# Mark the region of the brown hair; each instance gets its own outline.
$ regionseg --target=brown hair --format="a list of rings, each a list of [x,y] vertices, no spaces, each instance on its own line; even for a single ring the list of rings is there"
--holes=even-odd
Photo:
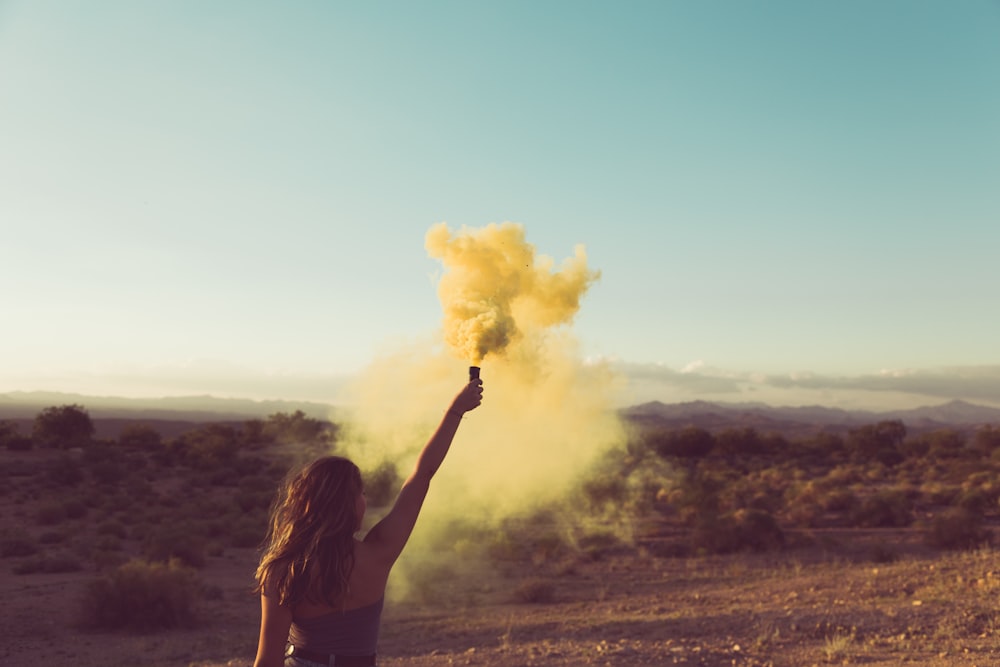
[[[344,457],[330,456],[316,460],[288,478],[282,487],[272,507],[268,531],[255,577],[257,582],[254,591],[275,595],[280,605],[293,605],[302,601],[323,602],[333,607],[344,600],[354,563],[354,534],[359,528],[356,501],[363,488],[360,471],[354,463]]]

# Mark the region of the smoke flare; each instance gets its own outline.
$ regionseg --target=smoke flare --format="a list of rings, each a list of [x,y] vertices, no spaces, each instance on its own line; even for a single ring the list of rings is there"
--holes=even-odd
[[[605,365],[584,363],[569,325],[585,292],[600,274],[588,268],[582,246],[555,272],[553,260],[536,255],[519,224],[507,223],[453,233],[442,223],[428,230],[426,250],[446,265],[437,289],[444,312],[444,332],[379,356],[353,386],[342,402],[351,409],[340,418],[343,428],[337,446],[369,471],[391,461],[403,475],[410,470],[417,454],[472,367],[489,354],[483,406],[466,416],[445,463],[438,472],[404,556],[393,573],[393,595],[403,595],[427,577],[426,572],[448,569],[453,578],[483,564],[468,551],[481,542],[481,533],[465,534],[461,526],[491,531],[508,519],[564,499],[604,452],[624,442],[623,429],[613,409],[618,378]]]
[[[559,271],[553,272],[553,259],[535,255],[534,247],[526,242],[523,225],[507,222],[501,224],[491,224],[479,230],[464,228],[453,234],[445,223],[436,224],[427,233],[425,243],[429,255],[442,261],[446,270],[439,283],[438,294],[444,310],[445,339],[460,358],[478,365],[487,354],[502,355],[515,340],[538,330],[570,322],[578,310],[581,297],[601,274],[588,269],[584,246],[576,246],[574,257],[566,259]]]

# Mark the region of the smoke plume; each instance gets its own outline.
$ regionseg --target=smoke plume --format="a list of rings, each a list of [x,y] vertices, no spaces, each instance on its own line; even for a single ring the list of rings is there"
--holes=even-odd
[[[391,460],[405,477],[454,396],[467,381],[467,364],[483,362],[484,404],[465,417],[445,463],[436,476],[414,533],[393,579],[412,582],[422,563],[440,564],[461,540],[455,525],[490,527],[562,498],[605,451],[623,441],[622,428],[613,410],[616,378],[606,366],[585,364],[569,325],[580,307],[581,297],[600,274],[588,268],[583,246],[557,270],[552,259],[535,254],[520,225],[508,223],[452,232],[444,223],[431,227],[426,236],[426,251],[445,266],[437,287],[443,311],[443,331],[388,352],[372,363],[350,393],[351,420],[343,426],[344,439],[338,444],[367,471]],[[454,568],[476,559],[456,557]]]
[[[513,223],[491,224],[480,230],[463,229],[454,235],[444,222],[428,230],[425,243],[428,255],[441,261],[446,271],[439,283],[438,292],[444,311],[444,331],[446,341],[462,359],[478,365],[488,354],[501,354],[522,337],[553,326],[570,322],[578,310],[581,297],[600,274],[588,269],[585,249],[577,245],[574,257],[566,260],[560,270],[554,272],[552,258],[535,255],[534,247],[526,242],[523,226]]]

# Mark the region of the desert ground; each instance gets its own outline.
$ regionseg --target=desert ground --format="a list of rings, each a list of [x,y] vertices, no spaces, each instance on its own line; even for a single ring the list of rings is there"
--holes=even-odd
[[[683,464],[705,481],[670,492],[649,470],[673,463],[656,453],[629,454],[620,469],[608,466],[587,492],[593,501],[633,502],[622,489],[640,490],[632,518],[644,517],[629,539],[609,539],[607,530],[584,535],[573,545],[521,528],[493,541],[504,549],[469,551],[468,543],[492,541],[489,533],[466,532],[463,550],[445,540],[422,571],[407,567],[408,551],[397,569],[410,573],[411,581],[390,581],[380,643],[381,666],[657,665],[787,667],[834,665],[953,667],[1000,665],[1000,551],[996,550],[998,458],[956,447],[953,437],[938,448],[909,447],[890,465],[855,458],[843,448],[837,461],[816,460],[815,448],[793,462],[784,443],[778,457],[741,458],[738,469],[721,456]],[[260,604],[250,591],[267,505],[283,469],[271,445],[229,446],[234,432],[214,428],[169,448],[106,442],[75,453],[51,449],[0,450],[0,665],[7,667],[250,667],[255,656]],[[187,557],[198,590],[189,622],[158,630],[86,629],[83,600],[96,582],[136,558],[151,560]],[[977,509],[976,544],[931,547],[925,538],[927,526],[958,505]],[[715,523],[702,545],[726,545],[728,530],[744,530],[730,552],[701,547],[691,540],[701,503],[718,508],[770,507],[731,516],[756,518],[757,523]],[[782,525],[780,542],[746,530],[746,526],[772,527],[774,518]],[[654,486],[621,485],[641,472]]]
[[[707,666],[912,665],[931,667],[999,664],[1000,646],[996,597],[1000,582],[1000,556],[990,549],[935,556],[915,549],[886,564],[872,561],[864,544],[875,538],[864,533],[829,536],[824,545],[785,550],[779,554],[662,558],[646,547],[605,554],[598,559],[559,562],[535,569],[527,579],[502,571],[462,592],[444,590],[421,601],[389,601],[380,646],[380,664],[389,666],[488,665],[703,665]],[[0,575],[0,590],[6,602],[0,610],[0,663],[7,666],[60,665],[79,667],[248,667],[252,664],[259,618],[257,602],[247,591],[256,553],[242,548],[211,559],[199,575],[222,592],[199,605],[196,627],[147,634],[83,632],[73,629],[75,602],[91,573]],[[518,601],[513,591],[533,584],[547,592],[539,602]],[[891,538],[904,552],[909,537],[903,532]]]

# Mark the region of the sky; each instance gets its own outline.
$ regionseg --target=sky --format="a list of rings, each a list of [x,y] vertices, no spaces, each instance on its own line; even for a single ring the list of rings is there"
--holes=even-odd
[[[624,401],[722,400],[876,408],[964,400],[1000,407],[1000,277],[1000,3],[994,0],[845,2],[595,1],[407,3],[0,0],[0,392],[43,390],[119,396],[189,395],[335,400],[337,387],[388,351],[440,334],[442,307],[435,291],[443,266],[425,251],[425,235],[439,222],[456,231],[510,221],[522,225],[527,241],[558,264],[584,246],[589,268],[600,272],[571,324],[584,364],[609,364],[629,381]]]

